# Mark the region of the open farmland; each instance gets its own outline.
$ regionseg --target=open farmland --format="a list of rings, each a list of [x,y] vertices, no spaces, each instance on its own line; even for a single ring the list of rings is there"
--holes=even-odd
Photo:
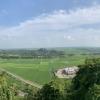
[[[73,66],[77,65],[76,66],[80,64],[83,64],[85,59],[88,57],[90,57],[90,54],[89,54],[91,49],[87,50],[89,49],[80,49],[70,48],[68,49],[61,49],[65,51],[66,53],[65,57],[61,57],[47,58],[43,58],[35,59],[37,58],[26,59],[22,58],[14,59],[0,59],[0,67],[5,69],[9,71],[10,72],[22,77],[23,78],[30,81],[37,82],[39,84],[44,84],[48,82],[52,79],[53,75],[53,73],[56,69],[65,67],[69,66]],[[95,55],[96,57],[99,55]],[[58,50],[60,50],[60,49],[59,48]]]
[[[80,64],[84,62],[84,59],[77,57],[79,58],[78,60],[75,56],[74,58],[72,57],[70,58],[65,58],[59,59],[61,58],[49,59],[8,59],[10,60],[5,59],[4,61],[4,59],[2,60],[1,58],[0,63],[0,67],[1,67],[9,71],[22,77],[28,80],[34,81],[40,84],[43,84],[51,80],[52,76],[52,72],[58,68],[59,68],[70,65],[70,66],[72,65],[76,65],[80,63]]]

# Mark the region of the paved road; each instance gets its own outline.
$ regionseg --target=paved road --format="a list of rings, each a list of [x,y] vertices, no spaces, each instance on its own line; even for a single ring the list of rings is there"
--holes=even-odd
[[[16,79],[17,80],[29,85],[30,85],[37,88],[42,88],[42,85],[40,85],[34,82],[27,80],[26,80],[21,77],[10,72],[2,68],[0,68],[0,71],[4,71],[5,72],[10,76]]]

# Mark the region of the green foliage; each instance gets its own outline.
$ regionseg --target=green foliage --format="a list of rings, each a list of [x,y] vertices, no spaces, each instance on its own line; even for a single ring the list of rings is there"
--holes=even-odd
[[[72,81],[72,85],[70,91],[69,100],[98,100],[93,98],[99,98],[100,94],[100,66],[99,62],[100,63],[98,59],[96,60],[97,59],[92,59],[92,61],[88,59],[88,62],[90,63],[83,65],[79,66],[80,68],[80,69],[77,74],[76,76]]]
[[[34,100],[61,100],[61,96],[59,90],[60,89],[56,89],[50,84],[45,84],[42,89],[39,90],[35,96]]]
[[[7,84],[6,78],[5,77],[5,73],[1,73],[0,76],[0,100],[14,100],[14,95],[13,91]]]
[[[26,85],[26,86],[23,91],[25,93],[24,100],[34,100],[34,94],[37,93],[37,92],[39,89],[29,85]]]
[[[85,97],[86,100],[100,100],[100,85],[94,84],[94,86],[89,88],[88,92]]]

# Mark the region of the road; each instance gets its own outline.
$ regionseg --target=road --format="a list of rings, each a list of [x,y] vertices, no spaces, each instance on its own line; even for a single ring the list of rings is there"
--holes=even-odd
[[[42,89],[42,85],[40,85],[34,82],[27,80],[26,80],[21,77],[10,72],[2,68],[0,68],[0,71],[5,72],[10,76],[19,81],[23,82],[24,83],[32,86],[40,89],[41,87]]]

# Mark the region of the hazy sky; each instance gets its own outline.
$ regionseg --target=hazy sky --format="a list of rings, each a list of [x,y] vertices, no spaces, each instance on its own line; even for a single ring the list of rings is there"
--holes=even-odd
[[[100,47],[100,0],[0,0],[0,48],[27,48],[46,47],[58,47],[87,46],[91,46]]]

